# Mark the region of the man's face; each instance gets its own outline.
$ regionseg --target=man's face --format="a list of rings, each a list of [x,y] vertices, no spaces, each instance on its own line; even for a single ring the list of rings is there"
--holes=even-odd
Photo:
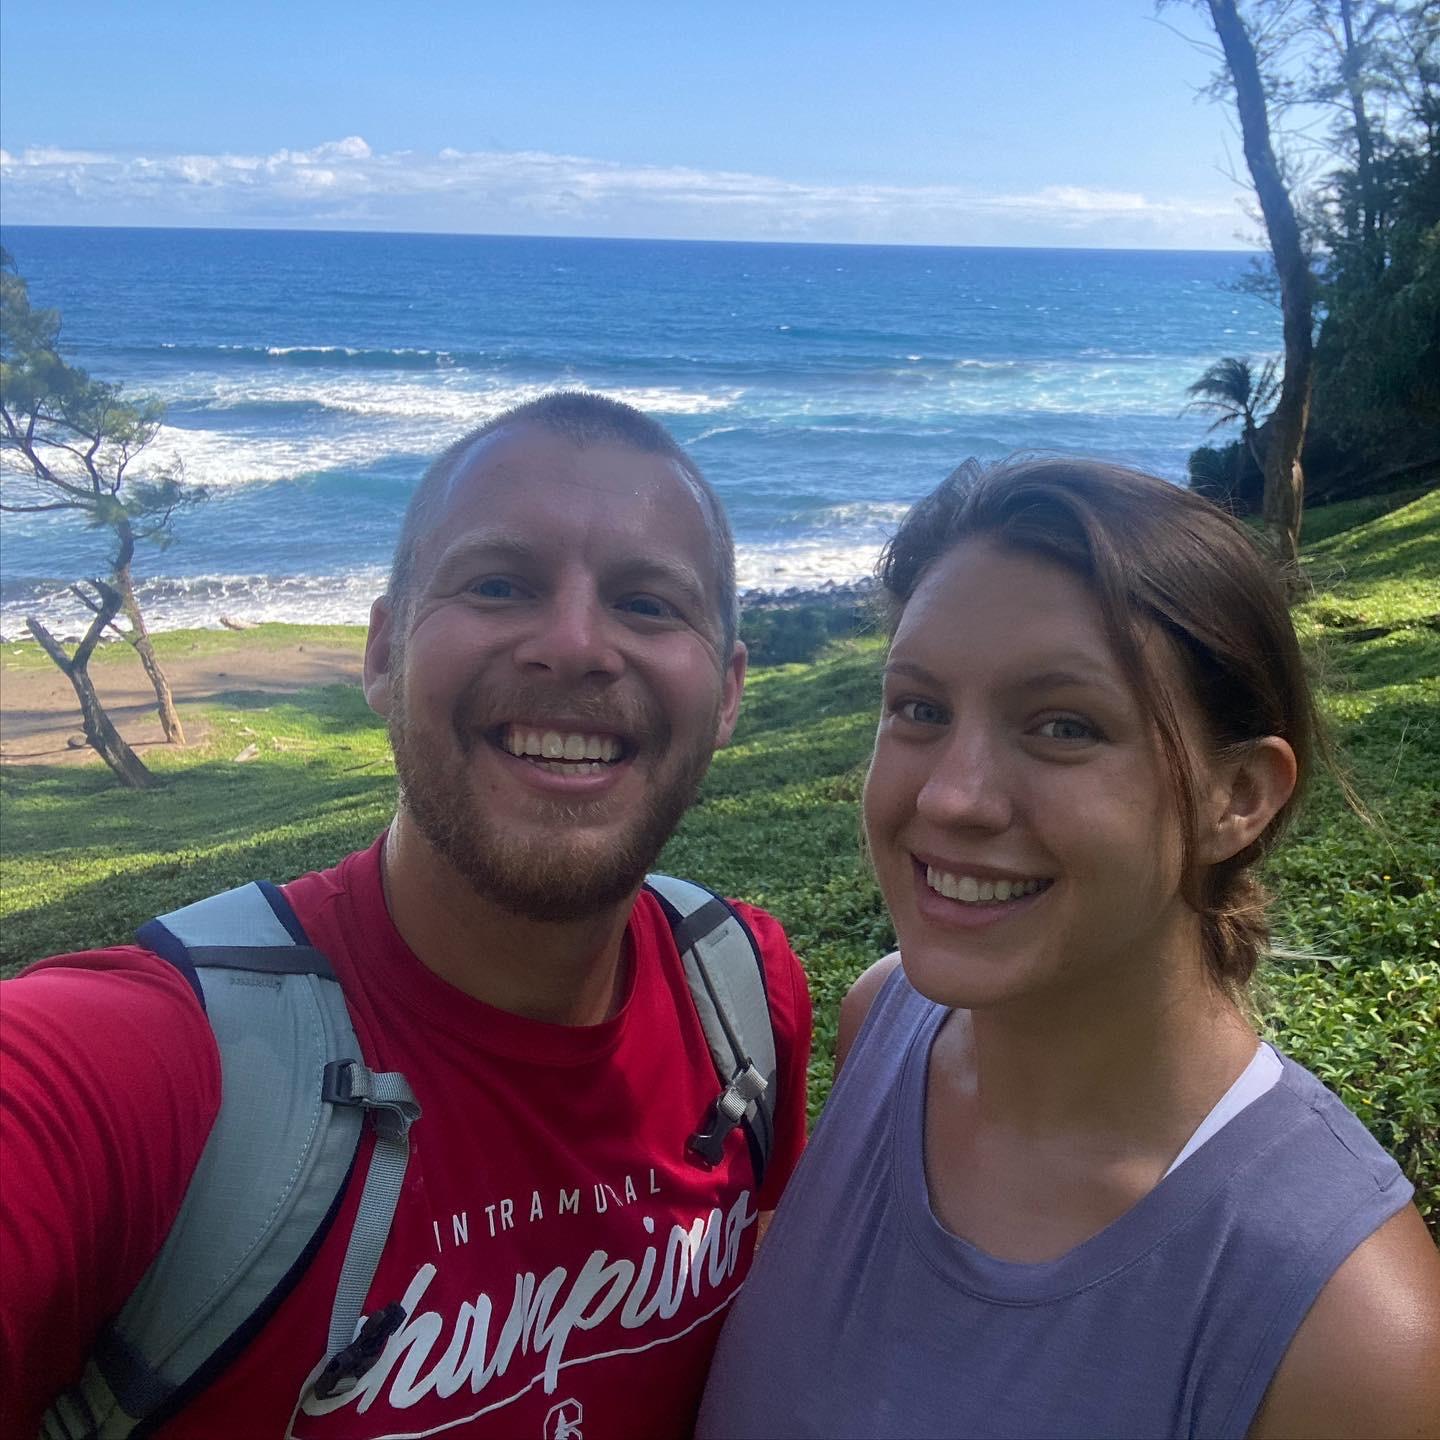
[[[609,442],[579,446],[523,423],[487,435],[459,468],[417,554],[411,600],[401,615],[376,602],[366,658],[366,696],[387,718],[401,786],[401,814],[477,893],[529,919],[575,920],[632,893],[688,807],[716,749],[733,731],[745,671],[743,646],[722,656],[712,539],[690,481],[672,460]]]

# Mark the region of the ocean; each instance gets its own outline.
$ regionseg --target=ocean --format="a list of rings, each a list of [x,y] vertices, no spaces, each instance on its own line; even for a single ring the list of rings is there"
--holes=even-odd
[[[1186,385],[1220,355],[1267,355],[1280,349],[1279,312],[1231,287],[1250,262],[1240,253],[882,247],[338,233],[5,227],[1,234],[37,304],[61,309],[65,358],[168,407],[153,459],[178,458],[211,499],[180,517],[171,546],[137,553],[141,599],[154,629],[217,625],[220,618],[361,622],[382,582],[402,508],[429,458],[462,433],[505,407],[555,386],[593,387],[637,405],[667,424],[723,495],[736,533],[741,587],[772,591],[864,576],[904,510],[962,460],[1034,448],[1128,461],[1182,482],[1187,454],[1204,438],[1205,416],[1183,413]],[[66,586],[107,566],[104,535],[65,514],[5,517],[0,539],[0,636],[16,636],[31,612],[74,634],[83,615]]]

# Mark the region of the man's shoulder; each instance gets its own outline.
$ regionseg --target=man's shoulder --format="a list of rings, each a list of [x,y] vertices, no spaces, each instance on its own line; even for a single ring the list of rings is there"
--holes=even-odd
[[[808,994],[805,975],[781,922],[767,911],[751,903],[728,896],[722,898],[739,919],[753,940],[773,1009],[778,999],[786,1010],[793,1006],[792,996],[797,989]],[[662,906],[653,894],[643,890],[637,900],[637,908],[648,907],[657,924],[664,924]],[[774,992],[778,985],[781,993],[778,997]]]
[[[281,884],[281,891],[313,943],[325,951],[329,945],[341,948],[345,932],[376,933],[378,916],[384,915],[388,923],[381,868],[381,855],[385,837],[383,833],[370,845],[346,856],[331,867],[308,872]]]
[[[78,1095],[96,1088],[112,1096],[115,1106],[143,1112],[147,1094],[160,1103],[185,1090],[204,1099],[211,1114],[218,1098],[219,1056],[203,1005],[190,980],[174,965],[140,946],[128,945],[55,955],[37,963],[4,984],[4,1052],[7,1063],[7,1091],[28,1074],[58,1090],[70,1085]]]
[[[203,1007],[189,980],[169,961],[134,943],[53,955],[39,961],[5,982],[5,1007],[7,1020],[32,1008],[51,1015],[58,1024],[94,1011],[102,1020],[107,1013],[115,1020],[158,1021],[192,1012],[203,1021]]]

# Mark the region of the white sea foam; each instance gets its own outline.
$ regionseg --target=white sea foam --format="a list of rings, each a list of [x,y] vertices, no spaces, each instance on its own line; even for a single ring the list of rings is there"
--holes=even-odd
[[[150,628],[159,631],[187,628],[221,628],[221,615],[246,621],[366,624],[372,600],[385,589],[385,567],[369,566],[348,574],[317,576],[280,576],[225,574],[141,581],[137,591]],[[56,584],[26,597],[7,600],[0,608],[0,638],[8,640],[25,635],[24,618],[35,614],[58,635],[79,637],[92,617],[65,586]]]
[[[190,416],[255,409],[258,424],[231,428],[179,423],[163,426],[146,458],[152,464],[183,460],[189,481],[213,487],[277,482],[329,470],[364,468],[397,456],[432,457],[471,428],[505,410],[560,386],[583,387],[593,383],[578,375],[529,384],[502,383],[473,376],[396,375],[381,381],[368,374],[291,374],[250,376],[188,375],[184,395],[161,396],[176,404],[183,400]],[[708,414],[733,407],[741,392],[735,389],[714,392],[673,387],[608,387],[605,393],[659,417]],[[282,431],[264,417],[268,408],[308,405],[324,412],[309,426]]]
[[[814,539],[769,542],[737,548],[737,584],[741,591],[758,590],[772,591],[793,588],[811,589],[823,586],[826,582],[847,583],[872,575],[884,537],[849,540],[839,536],[818,536]]]
[[[178,578],[147,578],[139,585],[139,596],[151,629],[220,628],[222,616],[255,622],[366,624],[372,600],[385,589],[386,573],[384,566],[368,566],[346,574],[303,576],[217,574]],[[871,575],[882,543],[891,531],[877,514],[861,537],[815,532],[809,537],[739,545],[737,549],[737,584],[742,591],[821,587],[827,582],[847,583]],[[79,638],[91,616],[64,584],[54,583],[0,603],[0,642],[25,636],[24,618],[35,614],[58,635]]]

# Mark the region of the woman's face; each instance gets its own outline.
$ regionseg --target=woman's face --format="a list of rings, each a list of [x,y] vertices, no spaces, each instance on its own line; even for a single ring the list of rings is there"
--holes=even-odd
[[[904,611],[888,659],[882,713],[863,803],[873,862],[896,926],[907,975],[918,990],[939,1002],[969,1008],[1152,970],[1161,955],[1186,960],[1199,948],[1195,917],[1180,895],[1182,845],[1175,805],[1158,739],[1108,643],[1099,606],[1078,577],[1043,559],[975,538],[952,547],[927,573]],[[1168,646],[1156,637],[1158,673],[1175,699],[1181,728],[1194,754],[1200,726]]]

